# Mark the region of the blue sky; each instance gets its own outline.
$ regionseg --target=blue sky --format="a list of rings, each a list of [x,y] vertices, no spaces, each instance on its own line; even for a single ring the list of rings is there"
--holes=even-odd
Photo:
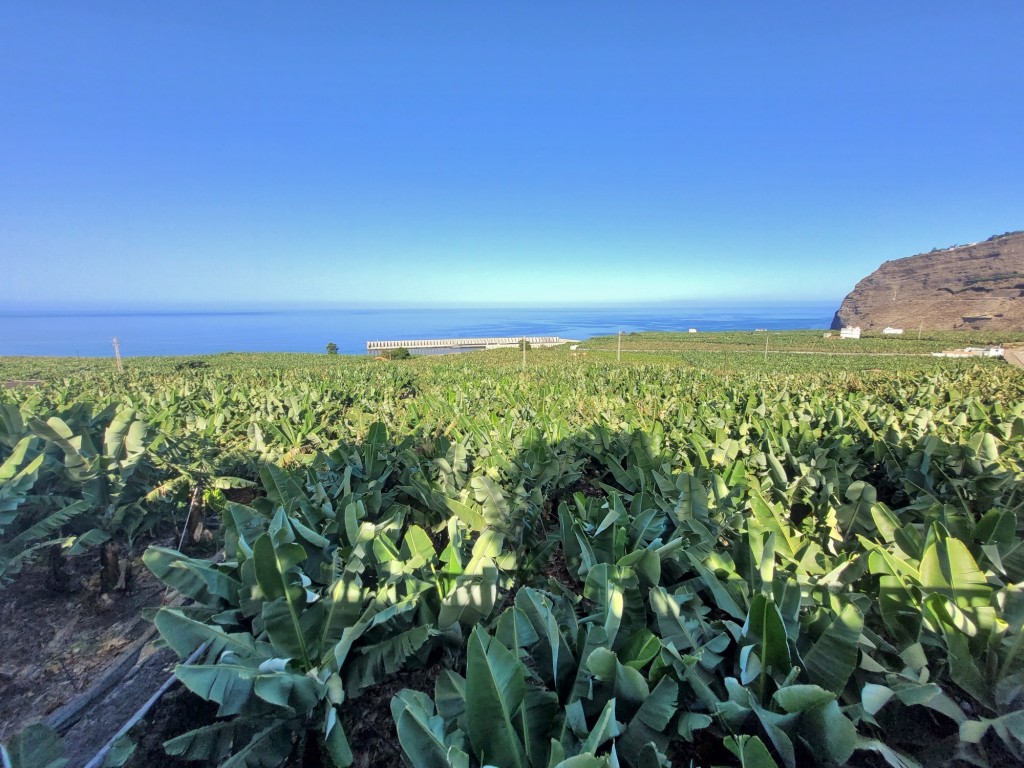
[[[1019,54],[1024,2],[698,3],[660,2],[211,3],[65,2],[6,0],[0,9],[0,300],[7,303],[218,304],[327,303],[377,305],[839,299],[883,261],[1024,227],[1024,59]]]

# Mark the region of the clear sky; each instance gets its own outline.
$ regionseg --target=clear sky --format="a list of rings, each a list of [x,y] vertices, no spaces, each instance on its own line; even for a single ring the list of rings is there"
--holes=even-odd
[[[0,14],[0,302],[11,302],[449,304],[838,299],[883,261],[1024,227],[1024,1],[1002,2],[467,2],[62,2],[3,0]]]

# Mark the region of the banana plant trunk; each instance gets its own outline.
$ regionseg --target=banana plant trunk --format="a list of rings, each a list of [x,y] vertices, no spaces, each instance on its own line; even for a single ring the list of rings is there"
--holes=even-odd
[[[49,547],[49,568],[47,580],[47,587],[55,591],[62,592],[68,591],[71,581],[71,576],[68,570],[66,557],[60,544],[56,544]]]
[[[189,510],[185,523],[184,544],[188,547],[194,546],[200,542],[204,530],[205,506],[203,498],[204,487],[201,481],[195,486],[190,503]]]
[[[122,586],[122,567],[120,557],[120,547],[112,541],[108,541],[100,548],[100,593],[109,593]]]

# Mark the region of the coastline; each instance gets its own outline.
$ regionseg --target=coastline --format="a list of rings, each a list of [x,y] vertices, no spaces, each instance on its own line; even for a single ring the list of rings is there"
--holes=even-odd
[[[447,338],[506,336],[558,336],[580,340],[623,332],[684,331],[693,326],[704,332],[750,330],[763,327],[779,330],[827,328],[835,311],[835,302],[802,303],[758,305],[725,303],[712,307],[647,306],[596,308],[547,308],[287,310],[244,314],[199,312],[123,314],[25,314],[6,316],[0,346],[0,356],[104,357],[112,354],[112,338],[118,337],[122,356],[176,356],[232,352],[322,352],[328,343],[335,343],[343,354],[366,354],[365,342],[372,339]]]

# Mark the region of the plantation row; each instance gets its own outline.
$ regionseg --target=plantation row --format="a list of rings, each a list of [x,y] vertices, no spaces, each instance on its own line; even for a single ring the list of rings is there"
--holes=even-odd
[[[925,354],[969,346],[978,347],[995,346],[999,344],[1024,342],[1024,333],[1001,331],[943,331],[908,328],[900,335],[884,335],[881,330],[865,331],[859,339],[841,339],[838,331],[736,331],[707,333],[655,332],[628,333],[622,336],[623,349],[646,351],[763,351],[767,343],[768,349],[780,352],[802,351],[835,354]],[[619,344],[616,336],[603,336],[588,341],[587,346],[596,349],[609,349]]]
[[[1024,503],[1024,376],[993,364],[855,370],[824,360],[788,374],[745,360],[741,370],[534,354],[524,373],[515,352],[396,364],[357,360],[242,359],[214,367],[142,363],[121,377],[96,370],[4,392],[0,412],[0,571],[11,583],[36,555],[69,556],[103,545],[139,552],[153,530],[186,527],[186,512],[204,503],[219,516],[222,563],[150,546],[142,557],[151,572],[194,602],[155,614],[163,639],[183,658],[202,648],[198,662],[178,669],[182,684],[217,707],[217,719],[187,734],[167,734],[169,754],[223,765],[352,764],[349,736],[375,692],[398,678],[416,683],[388,700],[405,761],[416,768],[484,766],[833,765],[1002,765],[1024,760],[1024,556],[1020,516]],[[246,485],[256,493],[248,504],[227,500]]]

